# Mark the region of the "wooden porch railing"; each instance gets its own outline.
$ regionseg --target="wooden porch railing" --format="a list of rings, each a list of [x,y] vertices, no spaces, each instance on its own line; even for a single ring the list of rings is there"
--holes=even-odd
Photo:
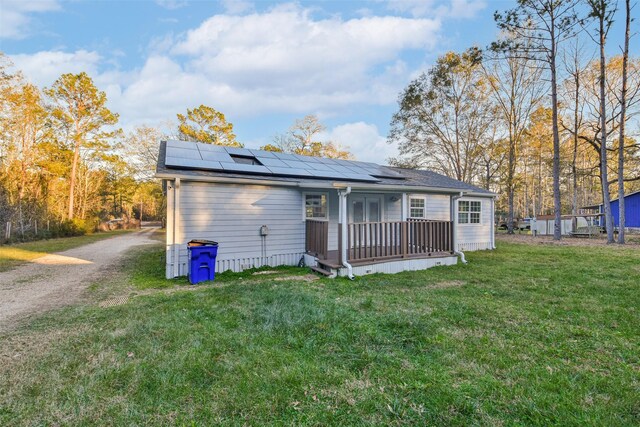
[[[376,260],[424,255],[429,256],[435,253],[453,252],[453,225],[450,221],[412,220],[408,221],[362,223],[351,223],[347,225],[348,235],[348,258],[353,261]]]
[[[315,256],[321,259],[326,259],[328,252],[328,229],[329,223],[328,221],[306,220],[305,247],[306,252]]]

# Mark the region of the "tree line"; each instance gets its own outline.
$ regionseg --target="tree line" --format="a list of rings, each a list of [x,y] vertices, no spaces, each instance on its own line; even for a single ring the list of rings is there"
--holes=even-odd
[[[0,227],[0,240],[21,240],[81,234],[95,230],[99,224],[112,219],[163,220],[165,213],[165,201],[160,183],[154,179],[160,140],[172,139],[238,147],[244,146],[236,137],[232,125],[222,113],[209,106],[201,105],[176,116],[177,121],[164,127],[139,125],[126,134],[119,126],[119,115],[108,108],[106,93],[98,89],[88,73],[63,74],[49,87],[41,89],[26,80],[20,71],[16,71],[8,57],[0,52]],[[311,115],[295,121],[287,132],[273,137],[273,142],[261,148],[266,150],[341,158],[353,158],[351,154],[339,145],[321,138],[325,128],[316,116]]]
[[[438,58],[434,66],[410,83],[399,96],[399,108],[392,118],[389,142],[398,145],[400,154],[391,164],[408,167],[426,167],[463,181],[480,185],[498,193],[497,211],[505,216],[509,232],[513,233],[514,219],[549,214],[555,215],[554,239],[560,239],[560,218],[562,214],[577,214],[581,206],[603,203],[608,242],[614,241],[610,202],[613,195],[620,199],[620,222],[618,242],[624,243],[624,194],[640,189],[640,150],[637,115],[640,111],[640,60],[629,56],[629,47],[632,4],[626,0],[622,11],[615,0],[519,0],[516,8],[495,13],[494,17],[501,34],[499,39],[484,48],[472,47],[462,53],[450,52]],[[607,56],[605,50],[614,20],[621,17],[624,21],[623,45],[615,55]]]

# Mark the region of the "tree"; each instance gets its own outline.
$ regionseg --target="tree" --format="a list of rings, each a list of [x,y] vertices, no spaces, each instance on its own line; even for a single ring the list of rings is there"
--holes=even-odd
[[[627,83],[628,63],[631,13],[630,0],[625,0],[625,7],[626,14],[625,27],[625,33],[623,53],[621,98],[620,100],[621,108],[619,132],[618,151],[618,192],[619,214],[619,227],[618,244],[625,244],[625,202],[624,179],[624,160],[626,109],[627,95]]]
[[[24,235],[24,201],[26,196],[28,183],[30,179],[30,171],[34,168],[38,155],[40,143],[48,132],[47,125],[48,114],[43,105],[39,89],[33,85],[28,83],[21,86],[7,95],[7,107],[6,111],[9,124],[7,136],[13,141],[13,148],[19,169],[17,182],[18,190],[18,219],[22,235]]]
[[[587,18],[594,18],[597,22],[596,37],[593,37],[599,48],[599,108],[600,130],[600,174],[602,186],[602,190],[605,224],[608,243],[614,243],[614,238],[613,229],[614,225],[611,210],[609,184],[608,178],[607,129],[606,97],[605,88],[607,83],[606,70],[606,66],[605,47],[609,31],[613,22],[613,17],[616,11],[615,5],[609,0],[586,0],[590,10]]]
[[[259,149],[261,150],[273,152],[283,152],[282,148],[279,147],[279,146],[272,144],[267,144],[265,145],[260,147]]]
[[[211,107],[203,105],[193,109],[187,109],[187,115],[178,114],[177,117],[179,122],[178,129],[179,138],[183,140],[226,146],[239,147],[244,146],[236,140],[236,136],[233,132],[233,124],[226,121],[225,115]]]
[[[534,60],[544,65],[550,74],[553,136],[553,176],[554,210],[555,221],[554,228],[554,240],[561,240],[561,205],[560,182],[560,137],[558,125],[557,60],[559,45],[569,37],[573,36],[573,30],[577,22],[575,11],[576,0],[518,0],[518,7],[508,10],[505,14],[495,13],[494,18],[500,28],[514,35],[511,38],[492,45],[495,50],[510,52],[515,56]]]
[[[508,145],[506,185],[508,202],[508,218],[507,222],[508,234],[513,234],[515,183],[515,177],[518,146],[527,127],[531,113],[538,107],[542,98],[544,87],[540,82],[541,68],[537,66],[531,58],[520,58],[516,56],[508,55],[504,58],[496,58],[483,67],[486,76],[494,98],[498,107],[497,111],[507,131],[507,141]]]
[[[490,101],[490,88],[480,66],[483,54],[477,49],[473,48],[461,54],[450,52],[440,57],[431,69],[410,83],[400,96],[399,103],[399,111],[393,115],[388,142],[397,143],[402,159],[393,160],[392,164],[410,164],[422,167],[429,167],[441,173],[462,181],[471,182],[477,174],[480,161],[480,154],[484,149],[494,109]]]
[[[166,137],[158,128],[145,125],[137,127],[129,133],[125,141],[126,145],[125,153],[129,156],[129,163],[135,173],[140,179],[147,180],[153,178],[158,161],[159,145],[160,141]]]
[[[338,145],[330,141],[320,141],[318,136],[327,129],[315,115],[308,115],[303,118],[295,120],[294,124],[290,127],[287,133],[274,136],[274,145],[268,144],[272,147],[275,145],[282,152],[310,156],[344,159],[350,159],[354,157],[350,152]]]
[[[73,148],[73,155],[69,185],[68,218],[74,219],[74,208],[77,172],[81,153],[83,149],[103,150],[108,147],[108,139],[114,136],[116,132],[105,130],[105,127],[115,125],[118,120],[118,114],[112,113],[105,105],[107,100],[105,92],[98,90],[87,73],[83,72],[78,74],[64,74],[54,82],[51,88],[44,91],[50,97],[53,103],[52,116],[60,131],[71,144]]]
[[[572,182],[572,215],[577,215],[578,211],[578,169],[577,165],[578,159],[579,135],[581,132],[583,116],[583,108],[580,99],[582,87],[583,64],[581,63],[584,52],[580,44],[579,39],[576,38],[575,45],[571,48],[569,58],[565,58],[565,67],[568,77],[564,83],[565,94],[567,98],[567,105],[572,103],[572,124],[570,128],[566,126],[562,122],[562,127],[571,134],[572,146],[571,170]],[[577,218],[574,218],[574,224],[577,224]]]

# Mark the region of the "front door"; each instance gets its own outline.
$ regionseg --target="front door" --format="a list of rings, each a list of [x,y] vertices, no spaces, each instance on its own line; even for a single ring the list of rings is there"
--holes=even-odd
[[[357,196],[352,198],[351,202],[350,221],[354,223],[371,222],[378,222],[382,221],[382,205],[380,196]]]

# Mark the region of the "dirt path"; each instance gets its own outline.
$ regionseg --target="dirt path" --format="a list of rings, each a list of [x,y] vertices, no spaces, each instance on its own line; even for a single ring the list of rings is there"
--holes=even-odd
[[[158,242],[150,237],[156,229],[149,229],[138,232],[127,234],[103,240],[65,251],[46,255],[7,272],[0,272],[0,331],[6,329],[17,321],[32,315],[73,303],[79,300],[84,290],[92,283],[93,279],[109,273],[109,268],[116,267],[124,252],[135,246]]]
[[[608,246],[605,236],[601,235],[595,236],[591,238],[584,238],[563,236],[560,241],[554,241],[552,236],[534,236],[527,234],[516,234],[511,235],[501,234],[496,235],[497,240],[515,243],[523,243],[536,245],[541,244],[545,245],[566,246],[602,246],[614,249],[640,249],[640,235],[636,234],[628,234],[626,239],[627,241],[626,245],[621,245],[613,244]]]

